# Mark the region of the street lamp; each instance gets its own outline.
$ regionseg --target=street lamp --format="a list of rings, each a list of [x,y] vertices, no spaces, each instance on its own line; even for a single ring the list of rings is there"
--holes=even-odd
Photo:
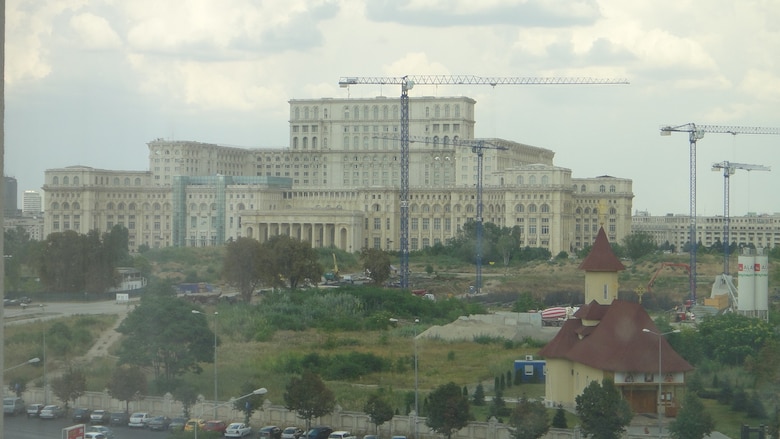
[[[662,438],[663,416],[662,384],[663,381],[662,368],[662,357],[661,344],[662,338],[666,335],[674,333],[680,333],[679,329],[674,330],[662,333],[655,332],[647,328],[643,328],[642,331],[656,336],[658,340],[658,401],[657,399],[658,407],[658,422],[659,438]]]
[[[214,412],[214,418],[216,419],[217,415],[218,391],[218,384],[217,361],[217,320],[218,312],[213,312],[214,318],[214,405],[215,403]],[[200,314],[205,315],[207,314],[197,310],[192,310],[192,314]]]
[[[414,439],[418,439],[418,435],[419,397],[418,364],[417,337],[417,324],[419,323],[419,319],[416,318],[414,321],[414,336],[413,340],[414,352],[414,386],[415,404],[414,427]],[[400,322],[395,318],[391,318],[388,320],[394,323]]]
[[[28,360],[22,363],[3,370],[3,372],[7,372],[9,371],[28,364],[32,364],[37,363],[41,361],[40,358],[36,357]]]
[[[262,395],[267,393],[269,391],[265,388],[258,388],[252,392],[242,396],[233,399],[227,402],[214,406],[215,414],[215,420],[217,416],[216,413],[217,408],[231,404],[239,400],[255,395]],[[194,430],[194,438],[197,439],[200,426],[197,421]],[[203,416],[203,410],[201,407],[201,411],[200,416],[196,419],[201,419]]]

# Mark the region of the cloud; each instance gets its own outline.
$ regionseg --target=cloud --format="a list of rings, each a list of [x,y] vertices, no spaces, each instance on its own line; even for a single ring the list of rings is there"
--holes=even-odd
[[[543,27],[556,27],[592,23],[599,15],[599,9],[596,0],[487,0],[483,1],[463,0],[366,0],[366,16],[371,20],[382,22],[395,22],[408,25],[441,27],[460,26],[494,25],[498,24],[505,25]]]
[[[82,13],[71,18],[70,23],[71,27],[80,38],[76,44],[88,50],[100,50],[117,49],[122,46],[122,42],[118,34],[112,28],[110,24],[105,18],[89,13]]]

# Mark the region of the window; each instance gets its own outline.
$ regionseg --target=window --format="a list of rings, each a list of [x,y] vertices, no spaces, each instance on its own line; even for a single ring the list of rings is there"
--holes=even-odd
[[[374,230],[381,230],[381,218],[374,218]]]
[[[418,218],[412,218],[411,221],[411,230],[418,230]]]

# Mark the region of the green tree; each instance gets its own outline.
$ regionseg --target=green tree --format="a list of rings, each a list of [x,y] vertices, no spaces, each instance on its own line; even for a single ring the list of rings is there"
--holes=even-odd
[[[483,385],[480,382],[476,387],[475,391],[472,397],[472,404],[476,406],[481,406],[485,405],[485,393]]]
[[[251,303],[252,294],[262,281],[261,270],[261,266],[263,262],[263,251],[262,244],[258,241],[254,239],[245,237],[240,237],[235,240],[228,243],[223,261],[222,274],[223,278],[230,284],[237,288],[244,302]]]
[[[588,435],[601,439],[619,439],[632,419],[632,413],[627,401],[623,398],[611,379],[605,378],[600,385],[597,381],[592,381],[584,390],[582,394],[575,397],[576,412],[581,421],[583,434]]]
[[[769,341],[754,355],[750,355],[746,358],[745,365],[746,370],[752,373],[759,382],[765,383],[765,385],[780,385],[780,367],[777,366],[780,364],[780,341],[774,339]]]
[[[510,416],[510,424],[514,429],[513,435],[514,439],[536,439],[546,434],[550,427],[546,409],[541,401],[530,401],[524,395],[520,400]]]
[[[251,382],[245,382],[241,387],[241,395],[252,395],[233,402],[234,409],[244,413],[244,422],[248,424],[253,413],[262,407],[265,397],[263,394],[254,394],[253,392],[258,389],[258,384]]]
[[[568,428],[565,410],[563,409],[563,405],[559,404],[557,408],[554,416],[552,422],[552,427],[555,428],[565,429]]]
[[[53,393],[61,400],[65,402],[65,412],[69,410],[70,401],[74,402],[86,392],[86,376],[82,370],[70,367],[60,376],[55,377],[50,380],[50,385]]]
[[[375,393],[370,395],[364,407],[364,412],[368,415],[370,420],[375,426],[375,433],[378,433],[378,427],[390,420],[395,416],[391,405],[378,394]]]
[[[658,248],[652,235],[648,232],[638,231],[624,237],[623,239],[623,243],[626,255],[634,261],[638,260],[644,256],[655,252]]]
[[[460,387],[453,382],[449,382],[434,389],[429,395],[427,399],[428,401],[426,425],[436,432],[445,436],[450,439],[452,434],[464,428],[468,423],[471,416],[468,398],[462,395]]]
[[[125,402],[126,406],[125,411],[129,413],[129,402],[137,399],[141,395],[145,395],[147,391],[147,383],[146,376],[141,369],[136,366],[129,366],[126,365],[115,368],[106,386],[109,394],[114,399]]]
[[[711,358],[729,365],[742,365],[748,356],[757,356],[765,344],[778,340],[772,326],[764,320],[752,318],[735,313],[727,313],[710,317],[698,323],[697,327],[703,351],[709,354]]]
[[[692,392],[687,392],[683,400],[683,404],[674,420],[670,422],[669,427],[670,434],[673,439],[702,439],[711,433],[715,427],[714,421],[710,414],[706,412],[704,406],[699,398]]]
[[[363,267],[367,272],[373,283],[377,285],[381,285],[389,279],[391,271],[390,267],[391,263],[390,258],[388,253],[380,249],[368,248],[364,248],[360,254],[360,259]]]
[[[333,392],[328,388],[322,380],[319,375],[307,370],[303,372],[300,377],[293,377],[287,385],[284,395],[285,406],[287,409],[295,412],[297,416],[305,420],[307,431],[311,426],[311,420],[331,413],[335,406],[335,398]]]
[[[302,281],[308,280],[312,282],[318,282],[323,273],[323,269],[318,260],[318,255],[309,242],[296,239],[286,235],[273,236],[269,241],[262,244],[262,251],[266,258],[261,267],[261,277],[266,284],[281,287],[288,286],[292,289],[296,289]]]
[[[178,377],[187,372],[201,373],[199,362],[213,362],[214,334],[208,327],[207,321],[204,315],[192,313],[192,305],[175,297],[168,292],[171,288],[163,286],[152,286],[142,298],[140,303],[122,322],[116,330],[125,336],[118,351],[119,363],[153,368],[156,380],[171,384]]]
[[[196,404],[198,397],[198,390],[193,384],[181,382],[173,391],[172,395],[175,400],[181,402],[185,417],[190,419],[191,408]]]
[[[521,292],[512,307],[512,312],[528,312],[528,311],[541,309],[543,305],[541,301],[536,299],[531,292]]]
[[[33,252],[34,244],[30,239],[30,237],[23,227],[19,226],[4,231],[4,263],[5,272],[4,283],[6,292],[15,292],[20,290],[22,286],[22,277],[23,267],[29,264],[29,259]]]
[[[44,242],[42,252],[37,255],[36,266],[42,283],[49,291],[64,292],[84,292],[84,284],[83,240],[77,232],[69,230],[64,232],[50,234]]]

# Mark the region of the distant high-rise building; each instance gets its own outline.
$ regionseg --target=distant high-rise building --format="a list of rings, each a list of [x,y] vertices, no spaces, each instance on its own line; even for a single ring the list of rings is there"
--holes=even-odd
[[[4,195],[3,202],[3,213],[4,217],[12,217],[17,215],[17,181],[14,177],[4,176],[4,186],[3,191]]]
[[[23,194],[23,202],[22,213],[25,215],[39,215],[42,211],[42,199],[41,195],[38,191],[32,190],[25,190]]]

